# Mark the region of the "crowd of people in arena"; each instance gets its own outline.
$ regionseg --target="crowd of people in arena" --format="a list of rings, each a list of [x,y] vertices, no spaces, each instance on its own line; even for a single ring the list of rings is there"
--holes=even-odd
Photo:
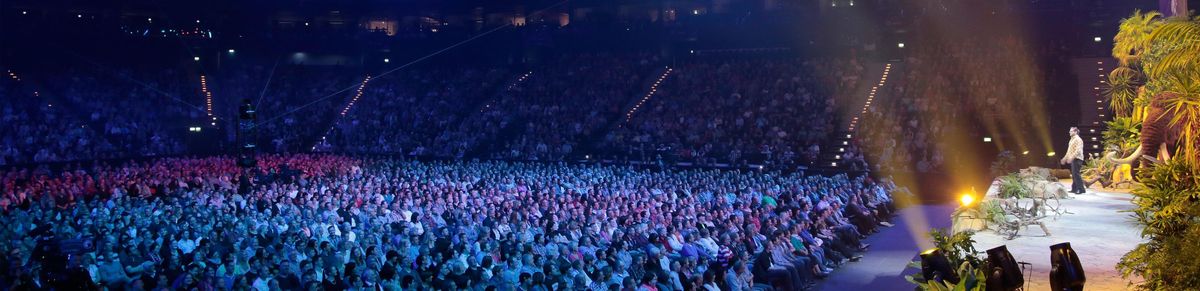
[[[472,108],[488,98],[490,88],[503,81],[504,70],[468,68],[430,68],[408,71],[400,71],[371,81],[364,89],[364,95],[338,124],[330,137],[336,149],[350,152],[413,155],[419,156],[436,155],[448,155],[460,158],[468,150],[462,146],[447,145],[446,152],[439,152],[438,141],[445,140],[440,136],[459,120],[470,113]]]
[[[1014,119],[1006,117],[1043,111],[1045,100],[1052,100],[1041,84],[1051,79],[1062,79],[1062,70],[1052,70],[1029,60],[1043,60],[1047,63],[1060,62],[1056,47],[1052,44],[1039,44],[1009,36],[999,40],[979,41],[964,40],[946,41],[930,39],[927,46],[916,47],[904,62],[904,77],[890,80],[890,98],[870,108],[864,116],[860,144],[877,159],[874,170],[921,173],[940,172],[951,157],[949,151],[953,137],[962,138],[978,132],[1005,133],[1009,136],[1024,136],[1029,129],[1044,128],[1045,124],[1035,124],[1033,119]],[[1014,143],[1015,139],[995,141],[1012,148],[1031,146]]]
[[[816,155],[816,145],[831,133],[837,93],[855,87],[863,65],[855,60],[804,60],[768,57],[699,58],[676,65],[648,54],[597,54],[567,57],[525,69],[441,65],[419,66],[376,77],[351,67],[240,61],[205,70],[118,69],[43,73],[45,81],[5,79],[0,90],[7,98],[0,102],[4,131],[0,139],[0,165],[175,155],[230,148],[238,138],[240,106],[246,101],[256,106],[257,117],[251,138],[261,150],[275,153],[321,151],[454,158],[559,161],[594,155],[616,160],[674,160],[707,163],[764,163],[791,164]],[[656,93],[628,119],[626,115],[668,67],[672,70]],[[188,141],[193,126],[216,135],[203,151]]]
[[[88,70],[80,69],[57,72],[51,77],[11,70],[0,84],[0,149],[0,165],[40,163],[80,160],[125,158],[176,154],[184,152],[186,148],[182,141],[183,127],[171,128],[170,125],[179,124],[188,117],[203,114],[200,108],[181,104],[163,95],[178,95],[182,73],[174,70],[164,70],[152,75],[139,74],[140,70],[107,70],[101,74]],[[148,86],[128,83],[124,78],[138,78]]]
[[[608,135],[604,142],[613,157],[646,160],[669,159],[709,164],[722,163],[737,164],[749,162],[779,164],[794,164],[815,158],[818,146],[833,130],[837,93],[855,88],[862,65],[853,60],[843,61],[810,60],[787,58],[732,58],[696,61],[677,66],[660,93],[656,94],[630,121]]]
[[[566,58],[560,63],[542,70],[525,82],[521,91],[499,102],[495,110],[504,112],[511,119],[514,134],[495,144],[488,150],[493,158],[528,160],[563,160],[598,131],[602,130],[620,115],[622,110],[635,95],[648,90],[644,84],[655,69],[659,69],[657,57],[641,55],[623,56],[600,55]]]
[[[11,243],[1,244],[0,289],[89,286],[134,290],[311,290],[344,289],[422,290],[802,290],[839,265],[858,258],[869,246],[859,240],[887,224],[894,211],[892,183],[863,176],[806,176],[802,173],[746,172],[735,170],[654,170],[625,166],[573,165],[509,162],[421,162],[312,154],[260,155],[257,170],[243,171],[228,157],[158,159],[154,161],[12,169],[0,173],[1,237]]]

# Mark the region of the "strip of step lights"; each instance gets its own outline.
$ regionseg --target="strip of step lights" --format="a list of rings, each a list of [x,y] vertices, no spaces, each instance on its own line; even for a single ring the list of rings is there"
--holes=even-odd
[[[857,127],[858,122],[863,115],[865,115],[871,106],[876,95],[879,89],[883,87],[886,83],[892,64],[886,64],[881,77],[877,85],[873,86],[868,94],[866,101],[861,110],[852,120],[848,128],[848,132],[853,132]],[[845,153],[845,147],[839,148],[839,153]],[[841,154],[835,156],[835,160],[841,160]],[[848,146],[849,142],[844,140],[842,146]],[[845,138],[849,139],[854,136],[851,134],[847,134]],[[837,167],[837,162],[832,162],[830,166]]]
[[[666,69],[654,83],[651,87],[649,91],[641,98],[637,104],[626,113],[625,123],[630,122],[633,114],[640,109],[640,107],[644,105],[647,100],[656,93],[658,88],[665,79],[667,77],[673,72],[673,69],[667,66]]]
[[[341,111],[339,117],[344,117],[354,106],[363,94],[365,86],[367,85],[372,78],[369,74],[364,79],[360,84],[359,88],[356,90],[356,94],[351,100]],[[328,134],[332,132],[336,127],[337,121],[331,126],[321,138],[321,141],[324,142],[327,138]],[[316,145],[312,146],[312,150],[316,150]]]
[[[213,102],[212,95],[211,91],[207,88],[207,80],[205,75],[201,75],[200,80],[202,93],[205,95],[206,111],[207,116],[211,119],[211,125],[216,126],[217,119],[213,113]]]

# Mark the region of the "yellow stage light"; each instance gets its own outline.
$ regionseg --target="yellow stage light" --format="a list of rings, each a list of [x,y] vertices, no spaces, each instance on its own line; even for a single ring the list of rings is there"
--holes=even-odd
[[[963,207],[970,207],[975,201],[975,199],[972,194],[963,194],[960,199],[960,201]]]

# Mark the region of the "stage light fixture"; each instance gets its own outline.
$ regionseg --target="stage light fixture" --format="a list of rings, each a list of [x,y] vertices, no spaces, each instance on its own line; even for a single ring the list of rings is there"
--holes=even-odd
[[[920,254],[922,275],[926,281],[947,282],[954,284],[958,283],[960,279],[950,264],[948,260],[939,249],[934,248],[924,251]]]
[[[1029,151],[1027,150],[1025,151],[1024,152],[1023,150],[1022,155],[1028,155],[1029,153]]]
[[[230,54],[234,54],[236,52],[235,49],[228,49],[228,53]]]
[[[1093,41],[1098,43],[1102,41],[1102,38],[1098,36],[1097,36],[1093,38]]]
[[[1047,153],[1048,158],[1049,157],[1052,157],[1056,155],[1057,154],[1053,151],[1051,151]]]
[[[990,137],[983,137],[983,142],[987,143],[991,143],[992,142],[992,138]]]
[[[1024,279],[1017,261],[1013,257],[1006,247],[1003,245],[986,251],[988,257],[985,270],[987,271],[986,285],[988,290],[993,290],[1008,291],[1021,289],[1024,283]]]
[[[904,48],[905,46],[906,45],[902,42],[897,44],[898,48]]]
[[[388,58],[386,58],[382,61],[384,61],[384,63],[390,63],[390,59]]]
[[[1050,281],[1052,290],[1058,290],[1079,291],[1083,290],[1086,279],[1084,270],[1075,251],[1072,248],[1069,242],[1062,243],[1050,246],[1051,252],[1051,262]]]
[[[193,60],[196,61],[200,61],[200,57],[196,56],[197,57],[193,57]]]

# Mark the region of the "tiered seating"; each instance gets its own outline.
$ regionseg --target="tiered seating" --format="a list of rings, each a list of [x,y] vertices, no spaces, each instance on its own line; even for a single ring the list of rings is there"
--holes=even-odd
[[[761,163],[792,164],[800,161],[805,150],[826,137],[831,130],[835,106],[834,94],[838,91],[840,78],[819,78],[816,73],[836,70],[834,66],[817,62],[794,59],[751,58],[722,60],[700,60],[674,67],[675,72],[666,82],[659,96],[651,100],[630,122],[608,136],[604,142],[611,157],[650,160],[662,159],[706,163]],[[848,78],[845,86],[854,86]],[[851,73],[831,75],[857,75]]]

